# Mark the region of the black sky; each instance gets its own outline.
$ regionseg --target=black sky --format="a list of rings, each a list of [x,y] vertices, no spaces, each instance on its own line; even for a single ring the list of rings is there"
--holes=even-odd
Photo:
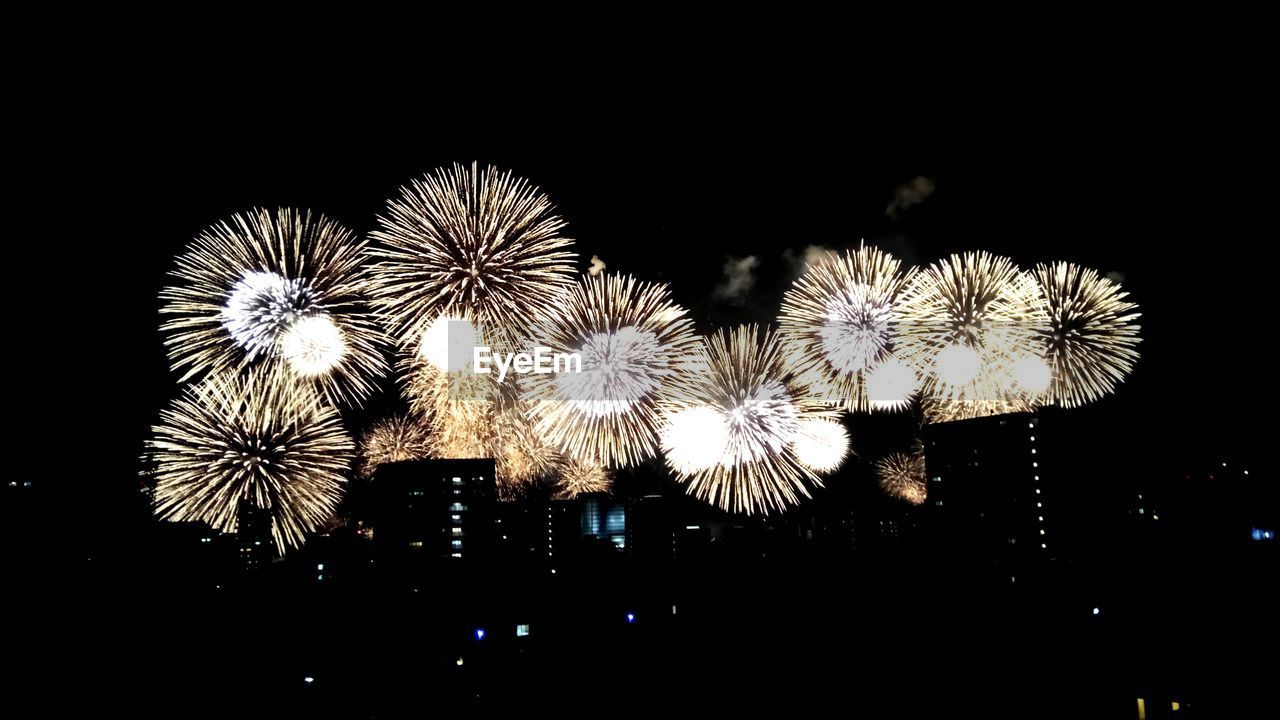
[[[37,334],[57,328],[28,360],[47,379],[34,381],[36,415],[66,436],[32,435],[70,457],[87,508],[130,506],[136,494],[136,459],[155,414],[177,390],[162,349],[156,296],[175,255],[202,228],[234,211],[260,206],[312,208],[366,232],[388,196],[403,182],[443,164],[476,160],[510,169],[544,188],[567,219],[584,267],[595,253],[617,271],[672,283],[676,299],[692,308],[702,331],[732,322],[771,322],[795,266],[787,259],[810,245],[848,247],[863,239],[921,264],[957,251],[981,249],[1009,255],[1022,265],[1061,258],[1120,275],[1143,312],[1142,362],[1115,396],[1079,411],[1077,446],[1099,466],[1100,476],[1173,472],[1184,462],[1228,453],[1261,462],[1262,428],[1251,417],[1266,401],[1267,315],[1274,305],[1267,265],[1276,152],[1267,116],[1249,99],[1182,95],[1170,84],[1135,96],[1119,87],[1069,101],[1048,94],[999,100],[953,93],[924,100],[923,109],[885,111],[874,124],[834,100],[817,103],[745,92],[732,98],[651,98],[524,117],[514,107],[481,123],[435,108],[336,107],[305,94],[267,104],[129,99],[113,116],[78,126],[72,154],[50,155],[39,184],[52,209],[40,211],[15,280],[19,327]],[[757,287],[742,307],[711,300],[727,257],[758,257]],[[919,176],[937,186],[926,200],[892,218],[885,213],[896,187]],[[41,276],[65,281],[53,290],[37,285]]]

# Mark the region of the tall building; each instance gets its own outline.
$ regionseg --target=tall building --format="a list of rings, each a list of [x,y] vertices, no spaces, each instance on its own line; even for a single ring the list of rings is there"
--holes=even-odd
[[[371,481],[373,489],[369,514],[375,552],[380,562],[420,567],[436,563],[481,563],[493,560],[497,546],[496,491],[493,460],[418,460],[384,464],[377,469]]]
[[[272,519],[270,510],[258,507],[245,499],[240,501],[238,508],[236,537],[239,544],[239,559],[242,570],[248,573],[256,573],[270,563],[275,551],[274,541],[272,535]]]
[[[927,526],[927,535],[937,546],[978,561],[1011,570],[1054,557],[1059,548],[1052,513],[1054,493],[1041,430],[1041,418],[1030,414],[1016,414],[929,425],[923,429],[928,491],[922,520]]]

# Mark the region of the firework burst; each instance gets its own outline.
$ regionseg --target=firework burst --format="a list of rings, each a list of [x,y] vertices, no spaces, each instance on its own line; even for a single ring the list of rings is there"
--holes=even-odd
[[[899,357],[926,376],[925,394],[936,400],[952,402],[976,408],[986,403],[1014,402],[1022,409],[1030,408],[1034,399],[1028,389],[1019,385],[1017,368],[1024,360],[1039,358],[1041,351],[1036,339],[1049,322],[1044,300],[1032,275],[1022,272],[1008,259],[980,252],[952,256],[921,271],[902,293],[893,322]]]
[[[563,310],[539,336],[538,343],[557,353],[578,353],[581,359],[581,371],[526,376],[526,397],[540,434],[563,452],[580,461],[612,468],[631,466],[656,453],[660,403],[679,386],[678,378],[696,371],[700,344],[685,310],[671,302],[668,286],[638,282],[633,278],[608,273],[584,278],[565,299]]]
[[[904,405],[902,388],[879,385],[875,389],[891,393],[886,397],[874,397],[868,386],[868,375],[884,362],[892,360],[893,339],[891,322],[897,297],[913,276],[913,271],[903,273],[899,260],[875,248],[862,245],[857,250],[843,254],[829,253],[810,265],[785,294],[779,320],[780,334],[792,362],[824,401],[856,411],[875,409],[896,409]],[[905,389],[907,398],[915,391],[913,386]]]
[[[813,448],[811,444],[832,439],[829,433],[813,433],[801,439],[801,431],[813,420],[826,421],[835,418],[790,373],[778,336],[750,325],[720,332],[706,339],[706,368],[689,378],[687,391],[664,410],[665,423],[660,435],[668,466],[691,493],[726,510],[746,513],[779,511],[810,496],[809,485],[821,485],[821,479],[802,461],[808,459],[820,465],[831,465],[833,456],[843,451]],[[807,458],[798,457],[794,444],[799,439]],[[713,454],[715,464],[707,464]]]
[[[1048,330],[1042,336],[1047,343],[1048,393],[1050,401],[1065,407],[1075,407],[1095,400],[1113,391],[1115,386],[1131,371],[1138,357],[1136,346],[1140,342],[1137,305],[1127,300],[1127,293],[1117,284],[1093,271],[1065,262],[1038,265],[1033,272],[1047,301],[1049,318]]]
[[[259,210],[235,215],[204,230],[178,258],[172,276],[178,281],[161,292],[164,340],[173,370],[182,373],[182,380],[264,364],[279,364],[310,383],[331,403],[358,404],[376,389],[375,381],[387,371],[382,349],[384,341],[370,313],[367,301],[369,286],[361,266],[364,244],[349,230],[322,216],[289,210]]]
[[[811,470],[821,473],[828,473],[838,469],[848,455],[850,442],[849,434],[842,424],[833,420],[809,418],[800,421],[798,430],[791,442],[791,449],[800,463]]]
[[[612,480],[608,471],[597,464],[567,458],[557,465],[558,476],[555,485],[555,497],[559,499],[569,499],[586,494],[611,492]]]
[[[223,532],[235,532],[241,501],[271,513],[272,533],[279,552],[302,545],[306,534],[319,528],[334,514],[346,482],[345,474],[354,456],[354,445],[343,429],[336,409],[323,403],[316,394],[281,372],[259,368],[243,373],[219,373],[187,388],[163,413],[148,445],[148,457],[155,467],[154,512],[163,520],[204,522]]]
[[[372,236],[380,245],[371,252],[378,260],[374,267],[378,308],[386,319],[395,338],[405,347],[415,347],[431,323],[442,314],[470,318],[487,335],[507,348],[517,347],[532,323],[551,314],[561,294],[571,286],[575,255],[567,250],[573,242],[560,234],[566,223],[554,213],[550,200],[526,181],[491,167],[481,171],[474,163],[469,169],[458,164],[409,183],[389,204]]]
[[[411,415],[402,415],[389,418],[378,423],[365,433],[360,442],[360,475],[365,478],[371,477],[378,466],[387,463],[421,459],[430,457],[431,449],[429,428],[421,418]]]
[[[925,458],[920,452],[892,454],[876,462],[875,469],[880,487],[886,494],[917,506],[923,503],[927,495]]]

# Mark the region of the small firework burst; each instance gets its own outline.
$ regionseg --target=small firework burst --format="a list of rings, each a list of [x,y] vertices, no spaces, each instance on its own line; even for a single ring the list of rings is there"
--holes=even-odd
[[[1047,344],[1048,384],[1049,401],[1065,407],[1075,407],[1095,400],[1111,392],[1132,369],[1139,356],[1135,348],[1139,342],[1138,306],[1126,299],[1128,295],[1119,285],[1093,271],[1068,263],[1060,262],[1049,265],[1039,264],[1033,271],[1047,301],[1049,318],[1048,328],[1043,337]]]
[[[850,440],[848,432],[842,424],[834,420],[809,418],[801,421],[797,432],[791,443],[792,450],[801,464],[815,472],[828,473],[838,469],[848,455]]]
[[[902,388],[895,388],[888,398],[874,398],[867,387],[868,375],[883,363],[892,359],[894,306],[900,293],[911,279],[914,271],[903,272],[899,260],[875,248],[862,245],[856,251],[825,255],[809,266],[785,294],[779,320],[780,334],[792,362],[823,400],[856,412],[874,409],[896,409],[902,402]],[[915,391],[912,387],[907,390],[907,397]]]
[[[349,230],[322,216],[288,210],[259,210],[235,215],[204,230],[177,259],[174,284],[162,290],[162,331],[173,370],[181,373],[184,380],[266,364],[279,364],[314,386],[329,402],[358,405],[376,389],[376,380],[385,373],[384,340],[369,309],[369,284],[361,263],[365,245]]]
[[[564,308],[538,336],[538,344],[557,354],[578,354],[581,371],[526,376],[526,398],[540,433],[551,444],[580,461],[615,468],[631,466],[656,454],[659,419],[658,406],[678,386],[677,379],[696,370],[700,344],[685,310],[671,301],[667,285],[640,283],[633,278],[610,274],[585,277],[564,300]]]
[[[880,487],[886,494],[915,505],[923,504],[927,494],[925,457],[919,452],[891,454],[878,461],[875,467]]]
[[[429,428],[422,419],[413,415],[400,415],[391,417],[378,423],[365,433],[360,442],[360,476],[366,478],[371,477],[378,466],[388,463],[429,458],[431,451]]]
[[[1022,359],[1039,357],[1038,336],[1049,323],[1044,300],[1032,275],[1022,272],[1008,259],[981,252],[952,256],[921,271],[902,293],[893,323],[897,339],[897,355],[926,376],[925,393],[928,397],[978,407],[985,403],[999,403],[1011,395],[1027,395],[1027,389],[1019,386],[1016,368]]]
[[[597,464],[568,458],[558,464],[555,488],[555,497],[559,499],[570,499],[586,494],[610,492],[612,485],[612,480],[608,471]]]
[[[575,256],[569,249],[573,242],[560,234],[566,223],[554,213],[551,201],[526,181],[491,167],[481,170],[475,163],[468,168],[457,164],[409,183],[389,204],[372,236],[379,244],[374,250],[377,306],[402,347],[415,348],[429,326],[441,314],[470,318],[490,337],[505,348],[517,347],[533,323],[552,314],[560,295],[572,285]]]
[[[750,325],[719,332],[706,339],[706,369],[688,378],[687,390],[664,409],[665,425],[660,433],[668,466],[691,493],[727,511],[748,513],[780,511],[810,496],[810,486],[821,486],[821,478],[798,458],[793,444],[810,420],[832,420],[836,413],[825,409],[790,373],[777,335]],[[830,452],[813,452],[813,459],[830,460]],[[717,461],[708,466],[708,446],[714,448]],[[718,423],[705,411],[709,409],[720,416]]]
[[[343,429],[336,410],[322,402],[314,392],[279,370],[256,369],[243,373],[217,373],[188,388],[162,413],[148,446],[148,458],[155,468],[154,513],[163,520],[204,522],[223,532],[235,532],[242,501],[271,515],[273,539],[280,552],[301,546],[307,533],[321,528],[332,516],[342,496],[346,473],[354,456],[354,445]]]

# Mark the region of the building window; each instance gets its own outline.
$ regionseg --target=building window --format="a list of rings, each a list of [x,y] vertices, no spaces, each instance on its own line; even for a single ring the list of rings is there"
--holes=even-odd
[[[530,628],[529,624],[516,624],[516,637],[526,637],[530,635]]]

